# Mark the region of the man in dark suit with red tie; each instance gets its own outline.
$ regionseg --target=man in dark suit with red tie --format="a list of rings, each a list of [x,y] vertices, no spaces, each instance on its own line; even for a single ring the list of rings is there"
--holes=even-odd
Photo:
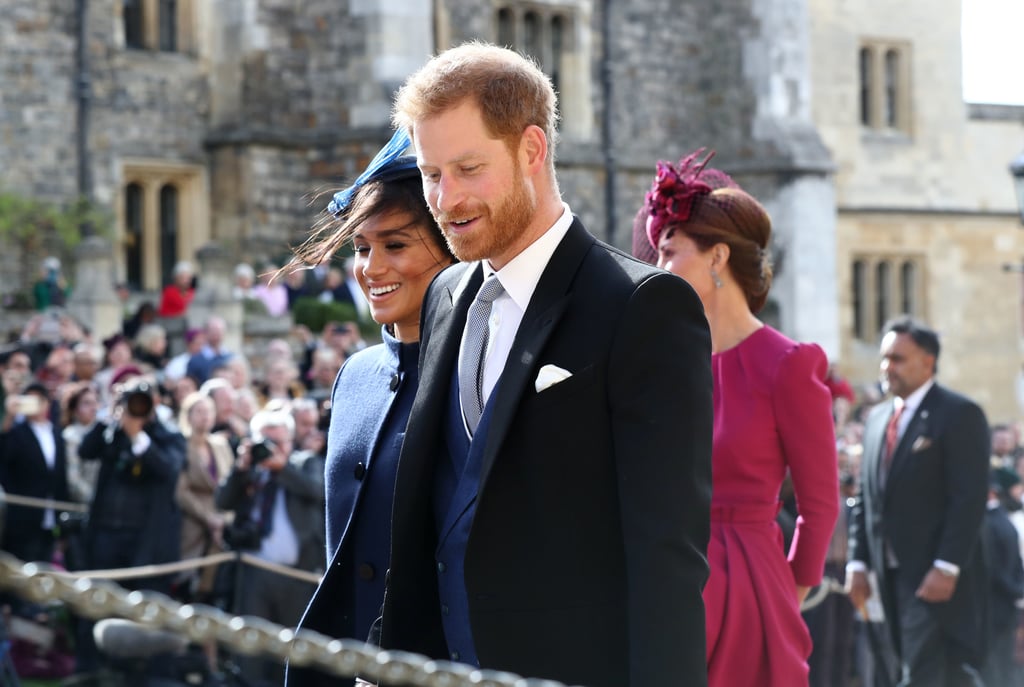
[[[900,687],[979,685],[977,674],[985,651],[986,581],[980,535],[986,506],[989,456],[989,429],[983,410],[971,400],[934,382],[940,345],[937,334],[912,318],[901,318],[887,324],[881,346],[881,372],[893,399],[874,408],[865,426],[860,495],[851,514],[847,590],[855,607],[862,608],[871,593],[866,571],[876,572],[886,617],[901,664]]]
[[[703,587],[707,578],[712,420],[709,328],[695,293],[682,279],[640,262],[596,240],[561,200],[554,171],[555,95],[549,80],[537,67],[509,49],[469,43],[441,54],[408,81],[397,99],[396,122],[410,132],[429,205],[460,264],[440,273],[426,294],[421,332],[420,379],[397,471],[391,560],[381,628],[380,645],[523,675],[594,687],[706,686]]]

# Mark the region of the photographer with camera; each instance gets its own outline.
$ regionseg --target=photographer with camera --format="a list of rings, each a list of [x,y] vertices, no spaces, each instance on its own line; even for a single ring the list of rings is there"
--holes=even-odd
[[[79,456],[82,461],[100,460],[100,469],[84,535],[85,563],[88,569],[127,568],[180,560],[181,515],[175,499],[175,489],[185,461],[185,439],[156,418],[157,386],[144,378],[136,376],[119,387],[111,419],[97,423],[84,437],[79,448]],[[79,672],[96,670],[96,656],[90,628],[79,634]],[[166,575],[125,581],[122,586],[132,589],[146,589],[169,593],[171,577]]]
[[[308,451],[294,451],[294,420],[286,407],[257,412],[250,421],[251,439],[243,440],[238,449],[235,465],[218,492],[216,500],[218,509],[235,511],[234,521],[226,533],[229,545],[236,550],[247,552],[267,562],[313,572],[323,572],[325,564],[324,462],[322,458]],[[249,565],[242,565],[239,572],[233,612],[242,615],[255,615],[291,628],[297,624],[315,587],[312,583]],[[283,666],[259,657],[240,657],[239,664],[245,677],[255,685],[281,685],[283,678]]]

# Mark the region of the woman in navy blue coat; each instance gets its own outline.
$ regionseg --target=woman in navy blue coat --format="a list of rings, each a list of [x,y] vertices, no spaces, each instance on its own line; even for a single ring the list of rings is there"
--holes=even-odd
[[[316,265],[350,242],[355,254],[355,276],[369,303],[372,318],[382,325],[383,343],[352,355],[340,370],[333,389],[325,475],[327,555],[330,564],[299,626],[331,636],[365,640],[382,604],[390,547],[390,524],[397,463],[418,380],[417,372],[420,308],[426,289],[435,275],[454,260],[423,199],[420,173],[412,156],[397,156],[408,142],[400,132],[352,187],[336,195],[328,210],[331,216],[297,252],[296,260]],[[337,684],[337,679],[294,666],[289,669],[287,684],[306,686]]]

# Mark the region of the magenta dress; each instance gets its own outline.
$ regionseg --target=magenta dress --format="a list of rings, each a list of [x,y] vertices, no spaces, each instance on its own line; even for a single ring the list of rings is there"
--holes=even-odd
[[[800,615],[795,586],[813,586],[821,581],[826,552],[838,513],[837,464],[830,394],[824,383],[828,359],[817,345],[796,343],[766,325],[731,349],[713,355],[714,399],[713,489],[709,551],[710,577],[703,594],[706,608],[709,687],[798,687],[808,684],[808,659],[812,641]],[[799,512],[796,529],[787,560],[780,528],[774,520],[779,508],[778,495],[788,468],[791,474]]]

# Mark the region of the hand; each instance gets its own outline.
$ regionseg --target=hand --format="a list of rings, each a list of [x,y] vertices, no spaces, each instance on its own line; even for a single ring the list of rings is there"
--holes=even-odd
[[[803,603],[807,597],[810,591],[811,587],[807,586],[797,585],[796,590],[797,600],[799,605]]]
[[[127,436],[133,441],[138,434],[143,431],[144,427],[148,420],[146,417],[137,417],[125,412],[120,416],[121,427]]]
[[[315,339],[315,338],[308,326],[300,324],[293,327],[293,332],[298,339],[306,346],[312,343]]]
[[[872,594],[866,571],[857,571],[850,573],[847,577],[845,585],[845,590],[852,604],[862,615],[866,616],[866,603]]]
[[[237,470],[243,471],[249,469],[252,463],[251,454],[251,449],[252,443],[251,439],[246,438],[241,441],[238,447],[235,466]]]
[[[917,598],[933,603],[946,602],[952,597],[956,587],[957,577],[944,572],[934,566],[926,575],[915,594]]]

